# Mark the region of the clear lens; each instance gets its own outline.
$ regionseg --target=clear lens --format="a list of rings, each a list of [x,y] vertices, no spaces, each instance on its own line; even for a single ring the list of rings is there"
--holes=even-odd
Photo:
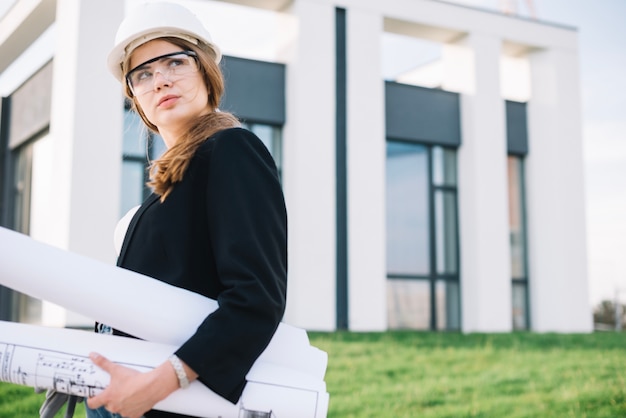
[[[126,77],[128,83],[134,95],[141,95],[153,90],[155,77],[158,72],[166,79],[171,82],[198,71],[198,66],[195,58],[195,54],[191,51],[183,51],[169,54],[154,58],[136,67],[129,72]]]

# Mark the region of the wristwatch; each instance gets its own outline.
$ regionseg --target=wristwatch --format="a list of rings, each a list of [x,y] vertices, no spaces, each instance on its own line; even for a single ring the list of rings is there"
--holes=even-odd
[[[168,359],[174,369],[178,379],[180,389],[184,389],[188,387],[190,383],[186,374],[182,363],[180,359],[173,353]]]

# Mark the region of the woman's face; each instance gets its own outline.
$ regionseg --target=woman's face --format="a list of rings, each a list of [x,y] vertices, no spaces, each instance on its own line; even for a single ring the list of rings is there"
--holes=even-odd
[[[165,141],[169,149],[185,131],[193,119],[211,112],[208,102],[208,92],[195,58],[185,55],[169,55],[185,51],[180,47],[163,40],[156,39],[148,42],[140,46],[133,51],[129,63],[130,71],[129,75],[137,103],[143,111],[148,120],[154,124]],[[161,59],[153,60],[163,56],[168,56]],[[192,65],[191,69],[186,67]]]

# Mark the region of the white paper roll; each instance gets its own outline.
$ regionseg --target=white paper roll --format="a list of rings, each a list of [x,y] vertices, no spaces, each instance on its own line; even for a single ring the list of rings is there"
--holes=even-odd
[[[110,383],[108,374],[94,365],[87,356],[96,347],[99,352],[110,360],[142,372],[149,371],[165,361],[168,356],[175,351],[175,346],[76,330],[43,327],[0,321],[0,381],[40,388],[87,397],[96,395]],[[156,405],[154,409],[200,417],[238,418],[243,409],[272,412],[278,417],[305,417],[316,418],[319,408],[327,408],[327,403],[324,384],[308,375],[267,363],[257,362],[253,367],[249,381],[238,404],[233,404],[213,392],[197,381],[191,383],[189,388],[176,391]]]
[[[35,298],[49,301],[145,340],[177,347],[193,335],[203,319],[217,308],[217,302],[203,296],[128,270],[113,266],[38,242],[25,235],[0,227],[0,284]],[[319,383],[313,391],[319,402],[329,402],[323,381],[327,365],[327,354],[310,345],[306,331],[286,324],[281,323],[270,343],[257,361],[265,364],[265,369],[271,365],[279,369],[290,370],[292,376],[308,376]],[[326,410],[318,405],[316,418],[326,417]],[[249,377],[254,377],[259,373],[254,364]],[[276,376],[287,376],[281,372]],[[265,393],[257,388],[257,393]],[[258,395],[261,400],[266,395]],[[98,351],[92,347],[90,351]],[[158,327],[150,326],[157,323]]]

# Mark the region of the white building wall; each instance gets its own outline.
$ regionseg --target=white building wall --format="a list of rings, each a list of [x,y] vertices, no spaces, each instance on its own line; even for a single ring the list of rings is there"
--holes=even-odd
[[[54,22],[55,18],[56,0],[33,0],[29,1],[21,0],[14,3],[4,16],[0,16],[1,25],[0,26],[0,73],[3,73],[24,51],[29,48],[46,29]]]
[[[50,210],[54,219],[56,246],[110,263],[115,261],[112,234],[119,215],[121,160],[122,105],[123,101],[120,85],[106,70],[105,58],[110,48],[117,27],[123,16],[123,0],[87,3],[76,0],[57,0],[56,19],[56,51],[53,64],[52,105],[50,131],[54,153],[54,168],[52,172],[55,195]],[[84,318],[68,313],[67,325],[85,324]]]
[[[288,212],[289,232],[289,277],[287,310],[285,320],[290,323],[310,329],[321,330],[334,330],[336,323],[336,281],[335,160],[335,42],[334,30],[335,11],[333,6],[312,0],[295,0],[289,12],[298,18],[298,33],[292,50],[287,57],[286,101],[287,105],[286,123],[283,130],[284,190]]]
[[[591,311],[588,293],[586,237],[582,148],[580,83],[578,67],[578,57],[575,49],[556,48],[530,53],[532,97],[528,104],[529,152],[526,162],[526,183],[529,254],[529,284],[531,321],[532,329],[541,332],[557,331],[562,332],[590,332],[593,328]]]
[[[512,329],[511,275],[508,212],[507,158],[504,102],[500,95],[500,80],[499,67],[502,41],[498,37],[472,32],[464,43],[473,51],[475,83],[472,93],[462,94],[461,99],[462,144],[458,151],[459,231],[461,254],[460,278],[461,286],[462,328],[464,332],[506,332]]]
[[[347,55],[347,170],[348,216],[348,289],[349,329],[356,331],[368,331],[383,330],[387,328],[386,309],[386,290],[385,189],[385,164],[386,158],[384,92],[384,85],[382,80],[380,39],[383,29],[383,18],[381,14],[354,6],[347,11],[346,22]]]

